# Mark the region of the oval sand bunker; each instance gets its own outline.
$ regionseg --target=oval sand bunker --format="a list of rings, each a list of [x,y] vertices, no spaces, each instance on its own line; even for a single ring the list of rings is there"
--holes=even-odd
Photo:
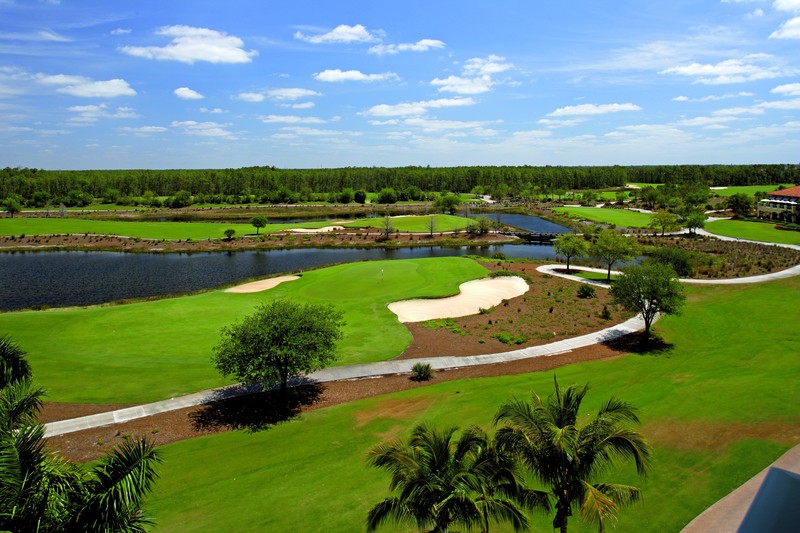
[[[419,322],[433,319],[458,317],[478,314],[481,308],[486,309],[496,306],[504,300],[520,296],[529,290],[526,280],[516,276],[502,276],[495,278],[487,278],[466,282],[460,285],[460,294],[450,297],[438,299],[419,299],[396,302],[389,304],[389,309],[397,315],[400,322]]]

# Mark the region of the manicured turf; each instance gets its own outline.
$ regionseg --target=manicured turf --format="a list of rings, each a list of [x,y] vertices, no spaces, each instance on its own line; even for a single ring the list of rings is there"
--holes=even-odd
[[[184,240],[188,239],[197,240],[223,238],[225,229],[234,229],[238,237],[255,234],[255,228],[248,223],[208,222],[135,222],[107,221],[64,218],[17,218],[0,218],[0,235],[85,234],[116,235],[149,239]],[[392,226],[400,231],[428,232],[429,216],[391,217]],[[333,221],[315,221],[289,224],[283,223],[268,224],[260,233],[270,233],[297,228],[314,229],[332,225]],[[435,215],[435,231],[439,232],[465,228],[470,223],[466,218],[447,215]],[[363,227],[382,228],[383,218],[370,218],[338,223],[343,226],[356,228]]]
[[[738,286],[688,287],[689,302],[682,317],[665,317],[656,328],[675,347],[672,351],[569,366],[556,370],[560,384],[592,384],[584,405],[594,410],[612,394],[638,405],[643,430],[656,449],[650,476],[642,481],[628,469],[603,478],[615,482],[636,484],[644,489],[644,504],[622,510],[615,531],[677,532],[697,514],[749,478],[797,442],[800,431],[800,360],[797,356],[796,324],[800,321],[800,307],[794,304],[794,296],[800,292],[800,277],[760,285]],[[367,510],[388,495],[389,475],[366,466],[365,453],[380,441],[408,434],[415,423],[426,421],[440,426],[477,424],[487,427],[498,405],[513,396],[527,397],[532,389],[545,396],[552,391],[553,372],[456,381],[322,409],[256,433],[232,432],[173,444],[162,448],[166,461],[147,509],[157,518],[159,531],[235,530],[240,531],[362,531]],[[550,531],[552,516],[536,518],[532,531]],[[583,525],[576,514],[570,521],[570,531],[596,531]]]
[[[769,193],[777,190],[780,185],[754,185],[752,186],[733,186],[722,189],[714,189],[710,191],[712,193],[722,197],[726,197],[741,193],[751,197],[757,192],[764,192]],[[784,188],[794,187],[792,184],[784,184]]]
[[[143,403],[226,384],[210,363],[211,348],[218,342],[221,328],[244,317],[261,301],[282,297],[308,302],[332,303],[345,312],[345,336],[340,345],[341,364],[386,360],[400,354],[411,341],[411,336],[386,306],[392,301],[456,294],[460,283],[485,276],[488,271],[473,260],[464,258],[443,258],[352,263],[308,272],[299,280],[283,284],[269,291],[252,294],[231,294],[219,290],[191,296],[125,305],[6,313],[0,314],[0,332],[8,333],[27,351],[38,383],[47,388],[50,401],[97,403]]]
[[[651,214],[623,209],[584,207],[559,207],[553,209],[556,213],[565,214],[574,218],[610,224],[621,227],[646,228],[651,219]]]
[[[756,241],[800,245],[800,231],[779,230],[775,228],[775,222],[766,221],[762,222],[735,220],[721,220],[710,222],[705,224],[705,229],[712,233],[724,236]]]

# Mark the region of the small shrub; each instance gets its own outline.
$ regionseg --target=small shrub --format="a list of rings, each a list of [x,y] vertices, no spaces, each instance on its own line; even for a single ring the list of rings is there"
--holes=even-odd
[[[482,314],[489,314],[492,310],[492,308],[479,308],[479,313]]]
[[[418,382],[427,381],[431,380],[435,375],[435,373],[431,365],[427,363],[417,363],[413,365],[411,379]]]
[[[577,292],[578,297],[583,299],[594,298],[596,297],[596,291],[594,287],[590,285],[586,284],[582,284],[579,288]]]
[[[605,320],[610,320],[611,318],[611,313],[607,306],[604,305],[600,317]]]

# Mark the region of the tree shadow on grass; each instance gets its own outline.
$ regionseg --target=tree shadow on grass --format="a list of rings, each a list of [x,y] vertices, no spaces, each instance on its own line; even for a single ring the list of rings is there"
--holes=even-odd
[[[673,349],[674,345],[666,342],[659,336],[652,334],[648,336],[643,332],[636,332],[603,342],[604,345],[616,351],[646,355],[658,356],[663,355],[669,355]]]
[[[304,407],[310,406],[319,399],[324,389],[323,385],[316,383],[307,383],[284,391],[272,390],[212,402],[190,415],[194,428],[198,430],[211,429],[218,430],[243,429],[254,432],[266,429],[276,424],[290,420],[302,412]]]

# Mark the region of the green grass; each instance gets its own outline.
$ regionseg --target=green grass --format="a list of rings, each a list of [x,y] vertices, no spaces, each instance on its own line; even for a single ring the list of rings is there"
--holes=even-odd
[[[256,233],[255,228],[248,223],[211,222],[129,222],[64,218],[0,218],[0,235],[14,235],[81,234],[114,235],[138,238],[161,240],[198,240],[223,238],[225,229],[234,229],[238,237]],[[429,216],[391,217],[392,226],[404,232],[427,232]],[[260,230],[261,234],[299,228],[314,229],[332,225],[334,221],[315,221],[288,224],[284,223],[272,223]],[[448,231],[465,228],[469,222],[465,218],[447,215],[435,215],[435,231]],[[384,218],[370,218],[338,223],[346,227],[381,227]]]
[[[614,395],[638,406],[644,434],[650,435],[655,455],[651,474],[643,481],[626,468],[602,479],[643,487],[644,503],[621,511],[615,531],[676,532],[700,512],[767,465],[796,442],[800,423],[800,361],[796,354],[796,325],[800,319],[800,308],[792,303],[800,290],[800,277],[754,286],[688,287],[689,302],[682,317],[665,317],[656,327],[675,348],[659,355],[629,355],[619,359],[565,366],[556,371],[561,385],[591,383],[591,389],[584,403],[587,411],[598,409],[600,402]],[[165,464],[147,509],[157,518],[159,531],[235,530],[240,531],[362,531],[367,510],[388,495],[389,475],[366,466],[365,455],[372,446],[388,438],[408,435],[414,424],[424,421],[441,426],[478,424],[487,428],[498,405],[514,396],[527,398],[532,390],[544,396],[552,391],[553,372],[453,381],[314,411],[258,433],[231,432],[164,446]],[[551,517],[536,516],[532,531],[550,531]],[[570,531],[592,531],[575,516],[570,520]],[[773,432],[775,439],[758,433],[772,428],[787,428]]]
[[[577,270],[573,270],[571,275],[585,279],[589,280],[606,282],[608,277],[606,272],[602,272],[604,273],[597,272]],[[611,279],[614,280],[618,277],[612,274]]]
[[[718,235],[756,241],[786,244],[800,245],[800,231],[777,230],[774,226],[776,221],[764,222],[733,220],[721,220],[705,223],[705,229],[710,232]]]
[[[741,193],[745,194],[751,198],[757,192],[764,192],[769,193],[777,190],[780,185],[754,185],[752,186],[733,186],[722,189],[714,189],[710,191],[712,195],[715,194],[721,197],[726,197]],[[793,187],[793,184],[783,184],[785,188]]]
[[[593,221],[608,224],[612,224],[619,227],[646,228],[651,219],[650,214],[622,209],[611,209],[587,207],[558,207],[553,209],[556,213],[564,214],[576,219]]]
[[[221,328],[246,316],[259,302],[282,297],[304,302],[332,303],[345,313],[344,338],[340,345],[340,365],[385,360],[399,355],[411,341],[410,333],[387,308],[388,303],[399,300],[443,296],[457,293],[460,283],[485,276],[488,271],[473,260],[464,258],[358,262],[307,272],[300,279],[261,293],[233,294],[219,290],[190,296],[124,305],[0,313],[0,332],[9,333],[27,352],[38,382],[47,389],[50,401],[98,403],[128,403],[153,401],[225,384],[210,362],[212,347],[218,342]]]

